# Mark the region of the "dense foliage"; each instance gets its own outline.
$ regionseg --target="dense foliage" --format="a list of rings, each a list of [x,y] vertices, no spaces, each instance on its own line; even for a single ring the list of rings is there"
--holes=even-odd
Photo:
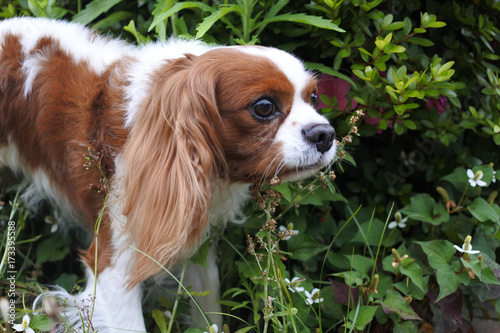
[[[498,195],[500,153],[500,4],[499,0],[453,1],[418,0],[220,1],[141,1],[99,0],[89,1],[22,0],[0,2],[2,19],[22,15],[45,16],[68,19],[142,43],[173,35],[227,44],[255,44],[270,45],[290,51],[305,60],[310,68],[320,74],[321,111],[334,123],[342,147],[337,164],[314,179],[291,184],[272,183],[263,188],[253,188],[254,204],[247,209],[249,218],[244,227],[227,226],[232,232],[214,231],[220,238],[223,303],[226,314],[224,331],[357,332],[471,332],[490,319],[498,324],[500,309],[500,266],[496,263],[500,245],[500,211]],[[69,265],[76,255],[72,238],[54,232],[54,213],[47,209],[46,224],[27,224],[28,213],[16,196],[18,181],[3,173],[2,228],[8,230],[8,221],[17,220],[16,252],[23,262],[18,269],[18,317],[31,313],[28,296],[39,294],[45,284],[56,282],[70,290],[79,282],[80,268]],[[172,301],[162,296],[146,310],[150,330],[157,332],[184,331],[181,318],[188,308],[182,301],[174,313]],[[38,331],[50,329],[48,317],[36,316],[30,325]],[[2,254],[7,253],[7,232],[2,231]],[[207,332],[208,323],[204,329],[189,328],[188,332]],[[0,273],[7,276],[4,256]],[[195,259],[203,263],[203,250]],[[45,219],[36,215],[29,219]]]

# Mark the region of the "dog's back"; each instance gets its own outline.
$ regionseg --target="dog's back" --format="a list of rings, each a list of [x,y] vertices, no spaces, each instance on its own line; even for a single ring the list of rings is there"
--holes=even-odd
[[[102,205],[103,195],[88,189],[91,184],[98,184],[101,177],[98,170],[90,169],[82,174],[85,161],[84,155],[89,155],[89,149],[96,154],[102,154],[102,167],[112,175],[114,164],[110,156],[121,146],[127,135],[126,130],[119,133],[114,129],[123,127],[111,122],[123,123],[122,111],[109,108],[113,99],[122,98],[119,83],[114,90],[109,89],[113,72],[119,70],[120,60],[129,48],[125,43],[100,37],[79,25],[44,19],[21,18],[0,22],[0,163],[24,174],[31,182],[27,192],[28,200],[33,203],[44,197],[64,208],[73,215],[83,215],[89,223],[93,223]]]

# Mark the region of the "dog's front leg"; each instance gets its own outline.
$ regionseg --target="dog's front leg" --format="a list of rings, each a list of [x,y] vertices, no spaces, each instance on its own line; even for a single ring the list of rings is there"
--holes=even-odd
[[[48,292],[41,295],[40,299],[49,296],[55,296],[62,306],[60,316],[63,322],[61,326],[72,332],[93,332],[106,333],[129,332],[146,332],[142,311],[142,292],[140,284],[128,289],[126,283],[129,275],[127,259],[129,255],[126,250],[115,258],[112,264],[97,275],[97,282],[93,269],[86,267],[87,283],[83,291],[76,295],[72,295],[63,290]]]
[[[217,264],[216,246],[212,244],[207,257],[206,269],[198,264],[190,262],[187,267],[184,280],[184,285],[191,288],[192,291],[202,292],[203,291],[209,291],[210,295],[195,297],[195,299],[203,312],[207,312],[206,316],[215,324],[222,329],[222,325],[223,319],[221,313],[221,306],[218,302],[220,299],[220,283],[219,270]],[[191,315],[196,323],[196,326],[204,327],[209,326],[206,321],[205,318],[198,308],[193,305],[191,312]]]

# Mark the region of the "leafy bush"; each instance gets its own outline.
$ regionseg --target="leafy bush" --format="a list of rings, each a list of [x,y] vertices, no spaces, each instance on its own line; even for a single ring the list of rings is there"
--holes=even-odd
[[[498,321],[500,266],[496,263],[500,244],[500,209],[497,198],[499,173],[500,117],[499,51],[500,47],[500,3],[494,0],[474,1],[395,0],[252,1],[156,1],[127,2],[94,0],[84,6],[80,1],[61,2],[30,0],[1,3],[2,17],[30,14],[38,16],[63,17],[119,34],[139,43],[173,35],[228,44],[255,44],[272,45],[295,53],[305,60],[311,69],[322,72],[319,90],[323,112],[333,123],[342,142],[335,174],[328,171],[313,179],[292,184],[275,184],[251,189],[255,199],[244,228],[232,228],[230,233],[221,233],[221,271],[227,327],[223,331],[318,331],[415,332],[419,331],[466,332],[481,317]],[[11,187],[5,187],[4,221],[11,221],[10,211],[18,217],[17,252],[26,259],[18,275],[19,287],[29,294],[39,293],[39,284],[56,281],[70,289],[78,278],[78,268],[52,262],[76,256],[65,237],[50,233],[50,225],[34,227],[24,223],[26,211],[19,208]],[[167,326],[164,311],[172,311],[172,302],[161,299],[146,315],[155,331],[165,331]],[[42,329],[48,324],[39,318],[31,327]],[[19,318],[28,309],[19,303]],[[182,331],[180,321],[175,321],[175,330]],[[190,333],[204,329],[188,329]]]

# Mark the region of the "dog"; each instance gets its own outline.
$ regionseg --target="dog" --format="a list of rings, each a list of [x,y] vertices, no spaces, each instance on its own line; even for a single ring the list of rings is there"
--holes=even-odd
[[[87,287],[79,294],[55,293],[70,300],[66,314],[71,324],[78,328],[83,326],[77,311],[70,309],[72,303],[83,301],[96,289],[92,327],[102,333],[129,331],[145,332],[141,304],[141,282],[163,270],[160,265],[171,268],[189,258],[208,234],[210,225],[219,225],[243,219],[242,208],[249,199],[249,184],[265,182],[275,177],[288,181],[310,176],[333,161],[336,149],[335,132],[327,120],[315,110],[317,80],[296,57],[279,49],[257,46],[217,46],[177,39],[134,46],[124,41],[103,36],[81,25],[57,20],[34,18],[14,18],[0,22],[0,163],[24,176],[28,183],[25,196],[30,205],[44,199],[64,210],[64,221],[82,221],[91,231],[99,220],[98,232],[89,248],[81,255],[87,278]],[[186,285],[213,292],[212,298],[201,305],[209,311],[217,298],[219,286],[216,255],[209,253],[207,274],[193,264],[186,274]]]

